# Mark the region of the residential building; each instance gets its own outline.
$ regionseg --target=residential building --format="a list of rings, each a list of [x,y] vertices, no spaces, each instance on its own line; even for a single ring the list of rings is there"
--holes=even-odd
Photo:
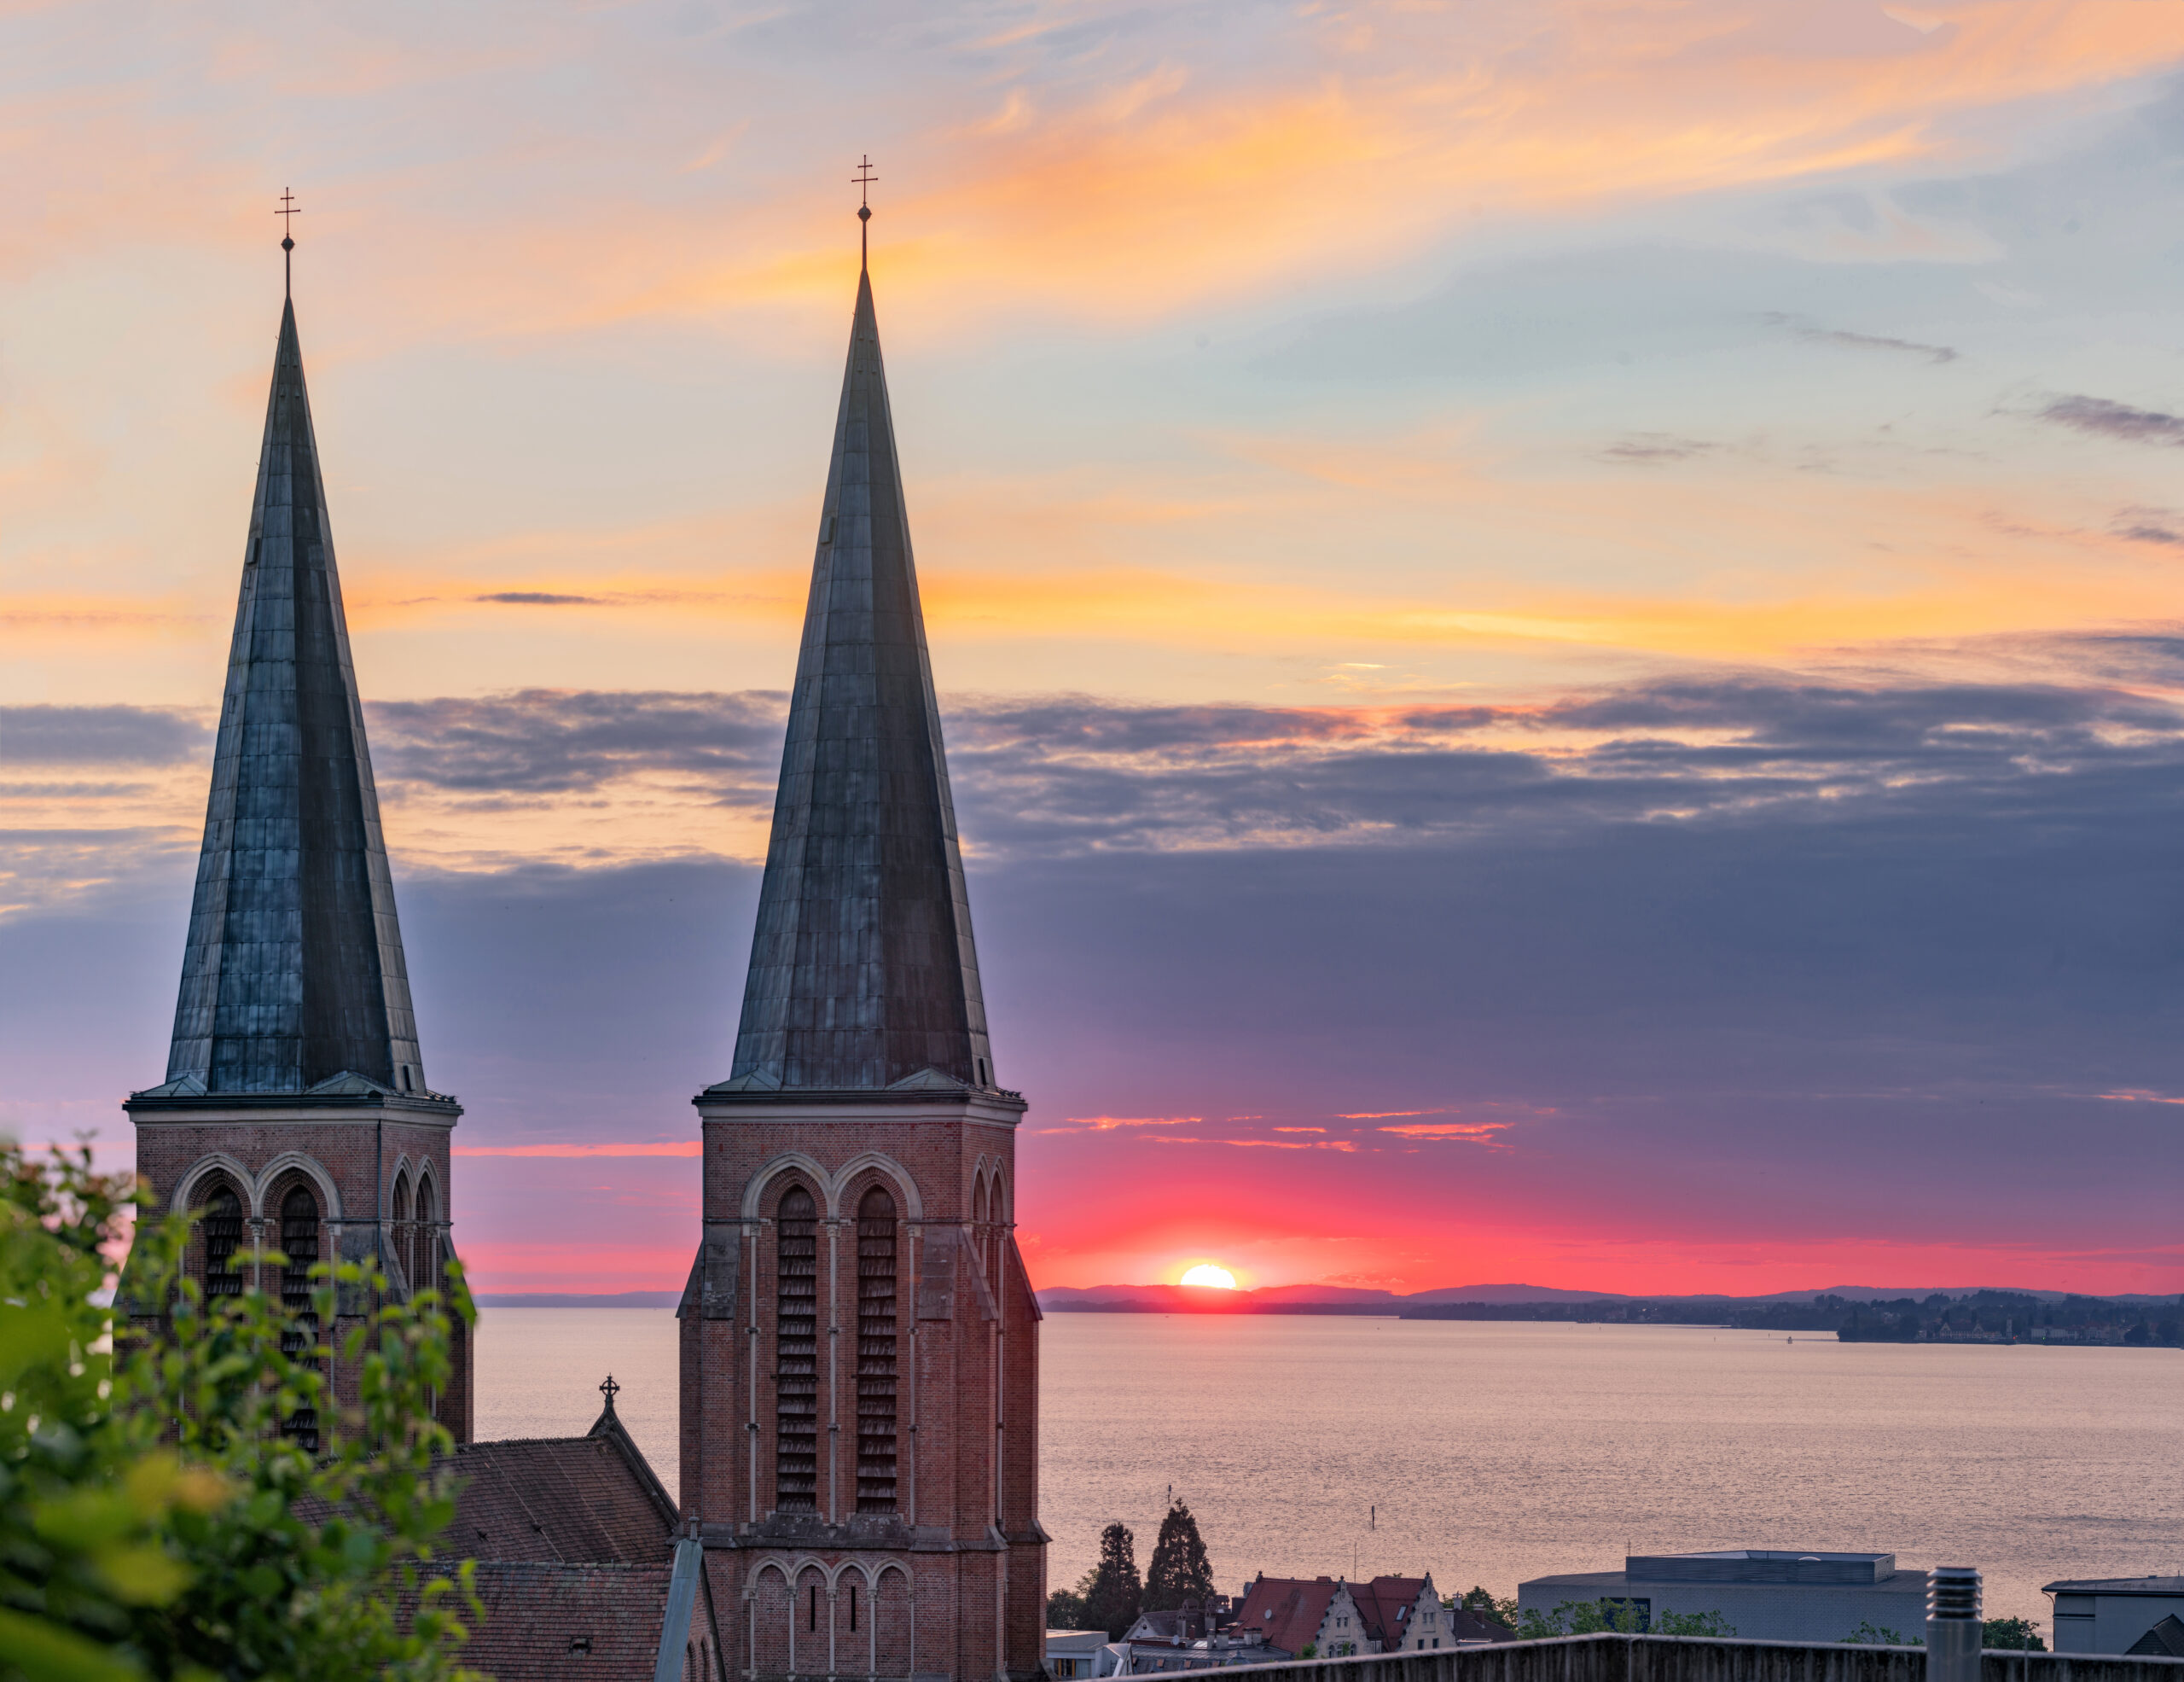
[[[2133,1579],[2066,1580],[2046,1583],[2042,1591],[2053,1598],[2053,1649],[2059,1653],[2122,1654],[2135,1651],[2137,1644],[2158,1627],[2184,1613],[2184,1576],[2151,1576]]]
[[[1109,1642],[1105,1630],[1048,1630],[1045,1633],[1045,1652],[1048,1672],[1059,1682],[1077,1682],[1078,1679],[1094,1678],[1102,1673],[1097,1667],[1101,1651]]]
[[[1664,1613],[1716,1614],[1743,1639],[1840,1642],[1866,1623],[1916,1640],[1925,1624],[1926,1571],[1898,1569],[1894,1554],[1794,1550],[1731,1550],[1685,1554],[1627,1557],[1622,1571],[1552,1575],[1519,1584],[1519,1609],[1548,1615],[1564,1603],[1593,1602],[1633,1609],[1646,1629]]]
[[[1471,1640],[1491,1639],[1485,1621],[1444,1608],[1429,1574],[1417,1579],[1383,1575],[1353,1587],[1350,1592],[1369,1644],[1362,1650],[1380,1653],[1434,1650],[1461,1644],[1460,1622],[1478,1627]]]
[[[1443,1607],[1430,1577],[1380,1576],[1356,1586],[1339,1578],[1276,1579],[1260,1575],[1246,1587],[1230,1632],[1300,1656],[1309,1647],[1318,1659],[1390,1652],[1431,1650],[1512,1638],[1496,1624]]]

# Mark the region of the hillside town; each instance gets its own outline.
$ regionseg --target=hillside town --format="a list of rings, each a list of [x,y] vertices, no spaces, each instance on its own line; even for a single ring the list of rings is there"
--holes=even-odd
[[[1749,1549],[1626,1557],[1621,1570],[1548,1575],[1521,1582],[1515,1599],[1500,1599],[1478,1586],[1461,1596],[1441,1592],[1430,1574],[1290,1578],[1257,1574],[1234,1595],[1217,1593],[1194,1515],[1172,1496],[1143,1580],[1138,1577],[1129,1527],[1112,1522],[1101,1534],[1100,1561],[1074,1588],[1049,1593],[1046,1667],[1057,1682],[1483,1647],[1575,1635],[1623,1633],[1886,1647],[1922,1645],[1934,1572],[1900,1566],[1895,1554]],[[2058,1580],[2043,1586],[2053,1603],[2056,1651],[2184,1660],[2184,1576]],[[2009,1617],[1983,1620],[1981,1650],[2044,1653],[2049,1645],[2032,1620]]]

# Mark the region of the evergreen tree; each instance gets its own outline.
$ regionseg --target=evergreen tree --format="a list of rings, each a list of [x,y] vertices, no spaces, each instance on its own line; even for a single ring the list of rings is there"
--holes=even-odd
[[[1194,1516],[1183,1503],[1175,1500],[1164,1517],[1145,1580],[1143,1604],[1148,1609],[1172,1609],[1194,1601],[1203,1603],[1214,1593],[1213,1575]]]
[[[1134,1534],[1126,1526],[1118,1522],[1110,1523],[1101,1534],[1099,1559],[1085,1599],[1084,1615],[1087,1627],[1107,1629],[1110,1640],[1119,1639],[1137,1617],[1142,1604],[1142,1587],[1134,1557]]]

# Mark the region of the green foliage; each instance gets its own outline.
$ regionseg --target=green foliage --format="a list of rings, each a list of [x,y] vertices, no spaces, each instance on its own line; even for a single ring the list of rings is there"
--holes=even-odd
[[[1542,1639],[1561,1636],[1609,1633],[1637,1633],[1642,1630],[1643,1616],[1635,1606],[1601,1601],[1563,1602],[1548,1614],[1529,1609],[1519,1612],[1516,1632],[1522,1639]]]
[[[1110,1523],[1101,1534],[1099,1559],[1084,1594],[1086,1627],[1106,1628],[1111,1639],[1119,1639],[1139,1615],[1144,1594],[1134,1557],[1134,1533],[1118,1522]]]
[[[1923,1637],[1918,1640],[1908,1640],[1901,1634],[1892,1629],[1874,1625],[1869,1621],[1862,1621],[1856,1630],[1841,1639],[1847,1644],[1874,1644],[1902,1647],[1923,1645]]]
[[[1053,1630],[1082,1630],[1089,1627],[1087,1605],[1096,1575],[1095,1569],[1087,1570],[1072,1589],[1055,1589],[1048,1594],[1046,1621],[1048,1628]]]
[[[1318,1656],[1316,1644],[1307,1642],[1298,1656],[1303,1660],[1312,1660]]]
[[[450,1310],[439,1292],[420,1292],[408,1306],[386,1302],[369,1266],[322,1264],[313,1270],[315,1319],[291,1320],[278,1298],[253,1289],[209,1302],[183,1268],[189,1223],[176,1217],[140,1224],[124,1288],[133,1304],[166,1307],[164,1321],[128,1323],[96,1303],[125,1239],[133,1188],[92,1172],[88,1149],[40,1166],[0,1140],[0,1653],[5,1682],[113,1682],[311,1678],[313,1682],[447,1682],[465,1632],[456,1605],[478,1612],[467,1574],[435,1569],[435,1539],[452,1516],[448,1434],[430,1418],[430,1397],[451,1377]],[[324,1375],[332,1348],[320,1342],[288,1353],[283,1340],[334,1324],[337,1295],[357,1304],[340,1353],[359,1378],[359,1406],[344,1418]],[[316,1456],[280,1434],[281,1423],[304,1407],[317,1410],[322,1439]],[[452,1278],[456,1312],[470,1312],[458,1276]]]
[[[2031,1621],[2017,1617],[1984,1620],[1982,1647],[1991,1650],[2044,1652],[2048,1650],[2045,1642],[2037,1632],[2037,1626]]]
[[[1737,1633],[1720,1612],[1712,1610],[1693,1614],[1682,1614],[1665,1609],[1653,1618],[1650,1633],[1658,1635],[1721,1638],[1734,1638]]]
[[[1172,1609],[1191,1601],[1203,1602],[1214,1593],[1213,1574],[1194,1516],[1185,1504],[1175,1500],[1163,1519],[1154,1550],[1146,1574],[1142,1604],[1147,1609]]]
[[[1443,1602],[1453,1609],[1461,1609],[1496,1621],[1513,1633],[1519,1627],[1521,1615],[1515,1598],[1499,1599],[1482,1586],[1476,1586],[1459,1600]]]
[[[1631,1603],[1612,1599],[1561,1603],[1551,1611],[1519,1610],[1513,1602],[1497,1601],[1483,1589],[1475,1589],[1460,1603],[1464,1609],[1497,1618],[1524,1640],[1597,1633],[1645,1633],[1682,1637],[1733,1638],[1737,1633],[1717,1611],[1684,1614],[1666,1609],[1649,1618]]]

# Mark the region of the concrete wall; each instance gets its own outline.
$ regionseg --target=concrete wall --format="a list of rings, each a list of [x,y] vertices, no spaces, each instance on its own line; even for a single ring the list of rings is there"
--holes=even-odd
[[[1926,1682],[1924,1649],[1637,1636],[1591,1635],[1456,1650],[1194,1672],[1191,1682],[1234,1676],[1242,1682]],[[1983,1682],[2184,1682],[2184,1661],[1989,1651],[1984,1656]]]

